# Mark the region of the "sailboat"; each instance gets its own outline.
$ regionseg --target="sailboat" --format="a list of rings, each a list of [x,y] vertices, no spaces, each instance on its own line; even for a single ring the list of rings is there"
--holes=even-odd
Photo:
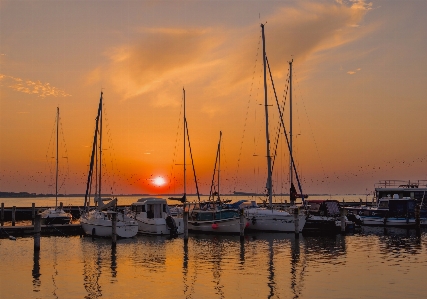
[[[236,234],[240,233],[240,216],[238,208],[228,204],[221,200],[219,193],[220,172],[219,168],[220,154],[220,148],[222,132],[220,132],[220,140],[219,140],[211,188],[209,199],[207,202],[201,202],[186,204],[189,208],[188,230],[196,232],[223,233],[232,233]],[[214,190],[214,182],[215,172],[217,172],[217,190]],[[218,170],[215,169],[218,164]]]
[[[41,221],[43,225],[52,224],[67,224],[71,223],[72,219],[72,214],[68,213],[63,210],[62,205],[58,207],[58,169],[59,163],[58,159],[59,145],[58,139],[59,135],[59,107],[57,107],[56,122],[56,168],[55,191],[55,207],[49,208],[40,213],[41,215]]]
[[[268,107],[266,71],[266,65],[267,61],[266,56],[265,45],[264,24],[261,24],[262,31],[263,53],[264,86],[265,106],[266,139],[267,172],[267,189],[269,200],[268,207],[258,207],[255,202],[248,206],[243,206],[246,219],[247,217],[248,223],[247,230],[273,231],[284,232],[295,232],[295,216],[287,211],[274,209],[272,202],[272,170],[270,150],[270,142],[268,122]],[[306,215],[299,213],[298,218],[299,222],[298,227],[299,232],[302,232],[306,219]],[[292,164],[293,164],[292,154],[291,156]],[[295,209],[296,207],[291,207]]]
[[[117,203],[117,198],[102,198],[101,194],[102,171],[101,173],[102,157],[102,106],[103,92],[101,92],[100,100],[97,114],[93,145],[89,171],[88,175],[86,192],[85,195],[84,208],[81,212],[80,223],[85,234],[100,237],[112,237],[113,225],[113,213],[116,213]],[[138,223],[129,217],[124,213],[117,213],[116,232],[117,236],[124,238],[130,238],[135,236],[138,232]],[[94,207],[89,210],[90,200],[90,193],[92,185],[94,166],[95,166],[96,177],[94,203]]]

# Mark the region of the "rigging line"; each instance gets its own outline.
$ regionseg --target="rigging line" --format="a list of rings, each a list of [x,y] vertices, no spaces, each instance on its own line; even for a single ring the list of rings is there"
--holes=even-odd
[[[192,152],[190,141],[188,126],[188,124],[186,118],[184,119],[185,123],[185,127],[187,134],[188,143],[189,147],[190,155],[191,158],[193,171],[196,188],[197,196],[198,196],[198,200],[200,203],[200,196],[198,186],[197,179],[196,175],[194,162]]]
[[[174,150],[172,158],[172,164],[170,170],[170,177],[174,179],[174,183],[173,185],[174,189],[174,193],[176,193],[177,179],[174,173],[175,165],[177,162],[177,161],[178,141],[180,137],[181,128],[180,130],[181,122],[182,122],[181,119],[183,108],[183,101],[181,101],[181,106],[179,112],[178,122],[176,135],[175,142]],[[172,184],[170,184],[169,186],[169,190],[170,188]]]
[[[213,174],[211,183],[211,187],[209,197],[209,202],[211,199],[211,195],[212,197],[212,201],[214,198],[212,190],[214,187],[215,174],[217,165],[219,158],[220,151],[221,139],[222,133],[220,130],[220,137],[217,150],[216,157],[215,161]],[[219,191],[218,193],[218,199],[219,197]],[[218,180],[218,184],[219,186],[219,182]],[[219,173],[219,170],[218,171]]]
[[[310,122],[310,118],[308,117],[308,113],[305,104],[304,99],[301,94],[301,101],[304,108],[304,111],[306,115],[307,121],[309,125],[311,135],[313,139],[315,145],[316,151],[324,177],[327,177],[323,164],[322,160],[320,156],[317,144],[312,128],[312,126]],[[294,76],[295,80],[297,83],[298,87],[298,91],[300,91],[301,90],[299,86],[300,86],[299,84],[298,73],[294,71]]]
[[[279,114],[283,128],[284,128],[284,132],[286,139],[289,151],[290,153],[290,146],[288,136],[286,132],[285,125],[284,126],[283,116],[280,110],[280,105],[279,105],[273,80],[267,56],[265,57],[269,72],[271,79],[273,89],[277,105],[279,112]],[[290,155],[293,168],[295,172],[298,185],[301,195],[302,200],[304,203],[304,196],[303,194],[301,185],[298,174],[293,157],[293,155]]]
[[[242,156],[243,146],[244,141],[247,127],[247,123],[249,114],[249,109],[251,101],[253,89],[253,87],[255,79],[256,70],[258,62],[258,58],[260,51],[260,46],[261,42],[263,36],[259,35],[258,44],[255,57],[255,61],[252,75],[252,79],[250,88],[248,101],[246,109],[244,124],[242,136],[237,163],[236,178],[235,176],[234,190],[235,192],[237,186],[239,182],[238,181],[239,176],[240,164]]]

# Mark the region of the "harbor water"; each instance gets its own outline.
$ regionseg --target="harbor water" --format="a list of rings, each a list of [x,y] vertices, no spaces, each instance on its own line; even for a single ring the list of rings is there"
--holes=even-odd
[[[116,248],[111,247],[111,240],[77,236],[41,237],[41,252],[33,252],[33,238],[25,237],[14,240],[0,239],[0,298],[245,298],[425,298],[423,278],[427,270],[427,235],[424,230],[419,237],[413,229],[365,228],[352,234],[331,236],[302,236],[295,238],[294,234],[280,233],[247,233],[243,240],[236,236],[220,236],[201,234],[190,234],[188,242],[184,242],[182,237],[175,238],[138,235],[131,239],[119,239]]]

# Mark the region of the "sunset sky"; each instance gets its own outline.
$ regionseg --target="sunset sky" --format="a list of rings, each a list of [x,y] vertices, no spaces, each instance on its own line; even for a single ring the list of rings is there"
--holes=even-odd
[[[387,179],[410,180],[427,180],[427,58],[427,1],[260,1],[256,0],[224,1],[201,0],[185,1],[0,1],[0,191],[48,193],[54,191],[52,160],[56,111],[59,106],[61,120],[60,193],[85,193],[97,110],[101,89],[104,94],[104,191],[116,193],[183,193],[183,87],[186,92],[186,112],[192,152],[200,191],[207,194],[210,189],[220,131],[222,131],[220,175],[220,193],[230,193],[234,191],[263,192],[266,181],[266,152],[262,65],[261,23],[265,24],[266,49],[279,101],[283,102],[288,84],[289,61],[293,60],[293,128],[294,156],[304,192],[335,194],[352,193],[365,194],[372,191],[376,182]],[[289,153],[282,133],[276,148],[278,115],[272,88],[268,82],[271,150],[275,155],[273,188],[276,193],[289,191]],[[187,192],[195,193],[190,155],[187,147]],[[286,128],[289,132],[289,93],[284,112]]]

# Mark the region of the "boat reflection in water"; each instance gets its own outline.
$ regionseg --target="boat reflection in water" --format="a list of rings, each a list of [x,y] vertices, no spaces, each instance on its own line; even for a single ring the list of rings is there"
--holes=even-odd
[[[42,237],[40,253],[34,252],[32,238],[19,238],[15,241],[0,239],[0,261],[5,270],[0,272],[1,296],[5,298],[63,298],[303,298],[423,298],[425,291],[418,278],[424,273],[427,260],[424,246],[427,242],[426,230],[419,237],[414,230],[370,227],[351,235],[303,236],[296,238],[294,234],[253,232],[249,233],[241,240],[239,236],[203,234],[191,235],[186,243],[182,237],[174,238],[140,235],[130,239],[119,239],[115,248],[111,246],[111,240],[74,237]]]

